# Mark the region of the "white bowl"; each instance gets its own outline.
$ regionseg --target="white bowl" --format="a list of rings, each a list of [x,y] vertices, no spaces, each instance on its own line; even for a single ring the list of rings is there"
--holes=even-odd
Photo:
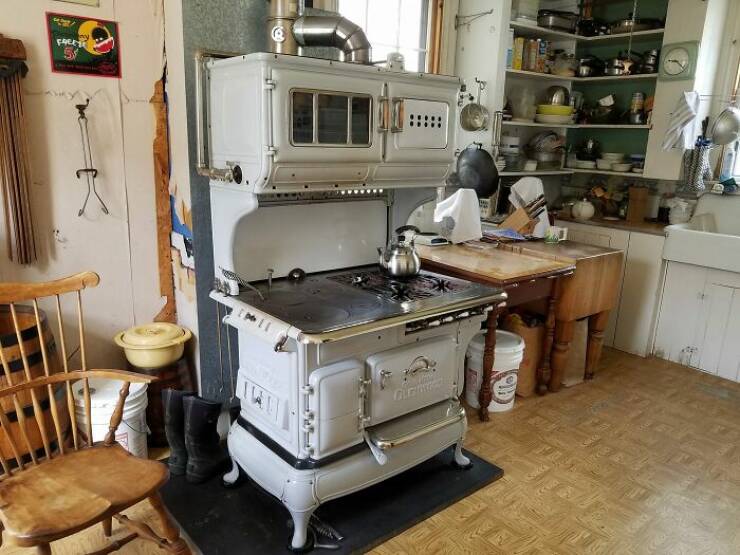
[[[630,163],[613,163],[612,166],[612,171],[619,172],[628,172],[632,169],[632,164]]]
[[[574,166],[578,169],[592,169],[596,168],[596,162],[594,161],[581,160],[577,160]]]
[[[601,158],[605,160],[609,160],[612,162],[619,162],[623,160],[625,155],[623,154],[625,153],[611,152],[604,152],[601,154]]]
[[[613,162],[609,160],[601,158],[596,161],[596,167],[600,170],[611,170]]]

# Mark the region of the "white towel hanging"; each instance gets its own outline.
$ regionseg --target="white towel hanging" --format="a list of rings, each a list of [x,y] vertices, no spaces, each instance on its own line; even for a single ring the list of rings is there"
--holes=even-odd
[[[662,145],[663,150],[670,150],[673,148],[680,148],[684,150],[693,148],[695,139],[694,134],[695,122],[699,108],[700,100],[700,96],[698,92],[694,91],[687,91],[682,93],[674,110],[671,115],[668,129],[665,134]]]

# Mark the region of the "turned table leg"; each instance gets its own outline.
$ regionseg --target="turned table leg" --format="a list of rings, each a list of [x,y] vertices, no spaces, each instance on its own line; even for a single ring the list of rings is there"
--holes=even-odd
[[[485,339],[483,354],[483,364],[481,388],[479,395],[479,417],[481,421],[489,421],[488,407],[492,399],[492,395],[491,382],[495,351],[498,310],[495,308],[488,313],[487,324],[487,331]]]
[[[549,390],[556,393],[561,387],[567,363],[570,346],[574,336],[575,328],[575,321],[558,321],[556,326],[554,347],[552,354],[552,374],[549,383]]]
[[[590,316],[588,323],[588,336],[584,379],[592,379],[601,356],[603,344],[604,331],[608,323],[609,311],[607,310]]]
[[[560,278],[556,278],[552,288],[552,292],[548,299],[548,305],[545,323],[545,333],[543,341],[542,350],[538,367],[537,378],[537,390],[538,394],[543,395],[546,393],[549,381],[551,383],[551,357],[555,333],[556,313],[557,304],[560,292]]]

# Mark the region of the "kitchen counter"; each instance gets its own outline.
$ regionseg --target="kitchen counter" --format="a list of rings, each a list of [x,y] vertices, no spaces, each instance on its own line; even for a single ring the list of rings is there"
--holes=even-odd
[[[557,220],[587,225],[597,226],[656,235],[665,236],[664,227],[669,224],[651,222],[631,222],[624,220],[606,220],[596,217],[589,220],[580,220],[570,217],[555,216]]]

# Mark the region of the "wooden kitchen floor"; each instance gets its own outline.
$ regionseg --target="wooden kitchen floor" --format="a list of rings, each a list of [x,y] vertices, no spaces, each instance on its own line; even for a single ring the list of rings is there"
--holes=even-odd
[[[630,554],[655,553],[674,554],[740,553],[740,385],[657,359],[646,360],[606,349],[596,380],[540,398],[517,399],[513,412],[495,415],[484,425],[472,419],[466,447],[505,469],[505,477],[375,549],[375,554],[424,553],[578,554],[583,553]],[[97,528],[53,545],[54,554],[76,554],[99,547],[103,533]],[[120,553],[163,553],[149,544],[138,541],[123,548]],[[145,518],[152,514],[144,504],[129,512]],[[28,553],[24,550],[4,547],[0,554]]]

